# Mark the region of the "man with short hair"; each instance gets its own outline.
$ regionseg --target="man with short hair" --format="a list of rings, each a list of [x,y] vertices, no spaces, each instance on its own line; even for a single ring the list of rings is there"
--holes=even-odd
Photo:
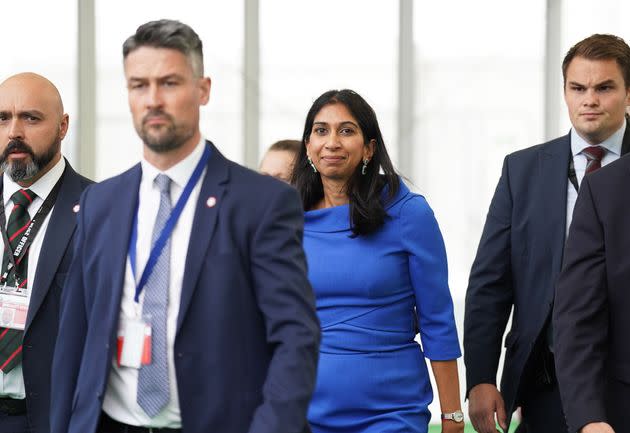
[[[75,172],[61,154],[61,142],[68,131],[69,117],[64,111],[62,101],[57,89],[48,79],[33,73],[22,73],[10,77],[0,84],[0,168],[3,172],[0,182],[0,195],[3,200],[0,209],[0,240],[4,251],[0,273],[0,433],[49,433],[49,409],[51,402],[51,367],[58,326],[59,306],[63,283],[71,262],[73,250],[71,245],[76,225],[76,213],[81,192],[91,182]]]
[[[302,246],[303,216],[296,190],[270,177],[259,175],[225,159],[212,143],[203,139],[199,129],[199,107],[208,103],[211,80],[203,76],[202,42],[191,28],[177,21],[161,20],[142,25],[123,45],[124,66],[134,127],[144,143],[142,161],[127,172],[92,187],[82,197],[75,259],[67,284],[61,327],[62,336],[55,353],[53,391],[63,397],[54,402],[51,421],[53,433],[178,432],[282,433],[310,431],[306,423],[307,406],[314,387],[320,332]]]
[[[272,176],[287,183],[290,182],[291,177],[296,158],[299,153],[302,143],[298,140],[281,140],[272,144],[268,149],[262,159],[260,164],[259,171],[263,174]]]
[[[554,365],[555,344],[552,335],[551,317],[554,304],[554,288],[561,267],[566,237],[581,181],[600,167],[614,161],[630,149],[630,128],[625,117],[630,79],[630,48],[619,36],[595,34],[581,41],[569,50],[563,62],[564,94],[572,126],[570,133],[549,142],[510,154],[505,159],[501,177],[492,200],[476,257],[472,267],[467,294],[464,329],[465,362],[467,371],[467,392],[471,421],[479,433],[496,432],[495,416],[502,429],[507,431],[513,409],[522,406],[523,426],[527,432],[567,432]],[[506,352],[500,391],[496,387],[497,369],[501,352],[501,341],[512,309],[512,327],[505,339]]]

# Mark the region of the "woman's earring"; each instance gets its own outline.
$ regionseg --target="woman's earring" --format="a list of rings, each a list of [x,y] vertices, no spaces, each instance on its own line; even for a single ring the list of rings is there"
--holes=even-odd
[[[364,159],[363,162],[362,170],[361,171],[362,175],[365,175],[367,170],[368,162],[369,164],[369,159]]]
[[[308,157],[307,155],[308,162],[309,164],[312,168],[314,173],[317,173],[317,169],[312,160],[309,155]]]

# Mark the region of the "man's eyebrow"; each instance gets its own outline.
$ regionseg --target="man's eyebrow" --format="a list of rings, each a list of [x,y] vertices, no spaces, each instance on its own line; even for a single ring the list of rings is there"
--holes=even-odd
[[[36,109],[31,109],[29,110],[25,110],[18,112],[18,117],[30,116],[43,118],[45,115],[44,113]]]
[[[176,73],[172,73],[166,75],[155,78],[158,81],[162,81],[172,79],[181,79],[183,78],[181,74]],[[130,76],[128,80],[129,81],[148,81],[154,77],[140,77]]]

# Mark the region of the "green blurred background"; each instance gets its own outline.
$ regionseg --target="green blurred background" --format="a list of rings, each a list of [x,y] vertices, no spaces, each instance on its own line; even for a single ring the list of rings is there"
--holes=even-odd
[[[441,425],[431,425],[430,424],[428,433],[440,433],[441,431]],[[465,428],[464,432],[467,433],[475,433],[475,431],[470,423],[465,424]],[[513,433],[518,425],[517,423],[512,423],[510,426],[509,433]]]

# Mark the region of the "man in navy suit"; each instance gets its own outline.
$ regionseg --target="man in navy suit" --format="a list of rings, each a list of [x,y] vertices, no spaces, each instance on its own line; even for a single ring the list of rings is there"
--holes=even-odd
[[[144,144],[142,161],[127,172],[89,188],[82,196],[76,250],[64,296],[60,335],[54,361],[53,392],[60,397],[52,405],[52,433],[172,432],[201,433],[209,432],[252,433],[309,432],[305,415],[314,386],[320,334],[302,246],[303,217],[297,192],[282,182],[255,173],[225,159],[214,145],[202,138],[199,128],[199,108],[208,102],[211,81],[203,76],[202,42],[191,28],[177,21],[164,20],[145,23],[123,44],[124,66],[134,126]]]
[[[495,415],[501,427],[506,430],[514,409],[521,405],[524,430],[531,432],[566,432],[567,428],[562,408],[554,366],[554,347],[550,322],[554,301],[554,288],[561,267],[566,236],[571,219],[579,186],[585,175],[615,160],[630,149],[630,128],[625,117],[627,89],[630,84],[630,48],[622,39],[612,35],[593,35],[570,48],[563,62],[564,95],[573,129],[566,136],[508,155],[504,161],[501,177],[492,200],[476,257],[472,267],[466,299],[464,342],[470,417],[477,431],[483,433],[496,432]],[[495,385],[503,335],[512,310],[512,326],[505,340],[506,351],[500,392]]]
[[[44,77],[31,73],[22,73],[9,78],[0,85],[0,168],[4,173],[0,179],[0,189],[3,200],[0,210],[0,228],[4,250],[0,282],[0,433],[18,433],[22,432],[49,433],[49,410],[51,399],[51,367],[58,326],[62,286],[72,259],[71,241],[76,228],[76,213],[81,192],[91,182],[76,173],[61,155],[61,142],[68,131],[69,117],[64,112],[61,98],[55,86]]]

